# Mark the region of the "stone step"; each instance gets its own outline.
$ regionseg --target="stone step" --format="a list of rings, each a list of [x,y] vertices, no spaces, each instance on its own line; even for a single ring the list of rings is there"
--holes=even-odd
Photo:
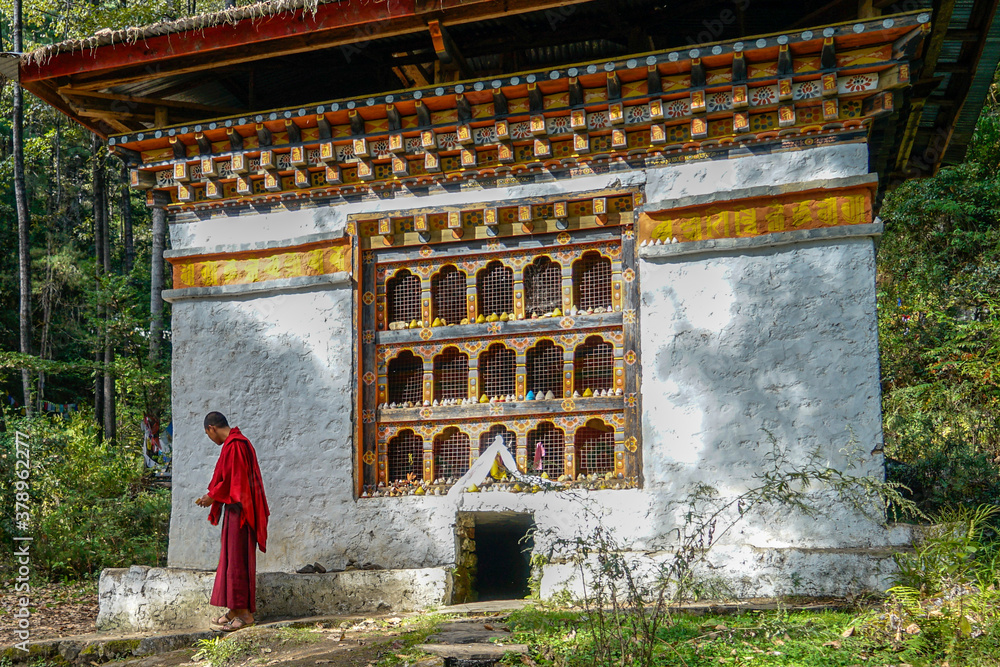
[[[497,619],[495,623],[492,619],[484,618],[473,619],[443,623],[438,626],[438,633],[453,632],[466,632],[479,630],[491,632],[509,632],[508,627]]]
[[[94,634],[27,642],[27,652],[11,647],[0,650],[0,660],[6,659],[13,663],[23,663],[41,660],[57,664],[91,664],[160,654],[191,647],[197,640],[215,637],[217,633],[210,631],[189,631],[148,635],[114,636]]]
[[[419,650],[448,659],[459,660],[498,660],[508,653],[527,654],[529,647],[524,644],[509,644],[474,643],[470,644],[422,644],[415,646]]]

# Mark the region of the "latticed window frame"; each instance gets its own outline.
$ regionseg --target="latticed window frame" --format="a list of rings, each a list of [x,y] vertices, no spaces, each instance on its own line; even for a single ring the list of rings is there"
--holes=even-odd
[[[575,348],[573,355],[573,377],[574,391],[583,394],[588,388],[592,391],[614,389],[615,359],[614,345],[598,336],[589,336],[583,342]],[[592,357],[598,356],[600,355],[599,361],[606,367],[606,378],[602,376],[599,382],[595,381],[596,375],[586,376],[591,369],[584,365],[584,359],[588,359],[587,364],[594,362],[588,360]],[[590,354],[590,350],[600,349],[602,352]]]
[[[472,464],[472,439],[457,426],[448,426],[434,437],[432,451],[433,461],[432,476],[436,478],[446,477],[457,478],[464,474]],[[447,445],[447,457],[442,450]]]
[[[420,278],[409,270],[404,268],[397,271],[385,282],[387,319],[390,322],[409,322],[422,320],[421,305],[421,283]],[[415,283],[415,292],[411,295],[402,295],[397,292],[401,289],[414,289],[401,285],[404,281],[408,283]],[[399,313],[399,300],[404,300],[408,310],[404,313]],[[405,280],[412,277],[413,281]]]
[[[467,284],[468,278],[466,274],[452,263],[443,265],[431,278],[431,294],[432,316],[435,320],[440,319],[447,323],[457,324],[467,317],[468,310],[467,303]],[[451,295],[446,299],[440,294],[441,282],[451,275],[460,278],[460,287],[458,296]],[[455,300],[458,303],[450,303]]]
[[[573,298],[575,306],[580,310],[597,309],[606,309],[613,305],[613,262],[599,252],[591,250],[583,253],[581,257],[575,260],[572,267]],[[588,269],[588,264],[596,254],[594,265],[606,266],[606,279],[602,274],[601,279],[601,291],[607,290],[607,299],[593,300],[584,295],[584,279],[590,276],[582,275]]]
[[[423,402],[423,374],[424,362],[421,357],[410,351],[404,351],[387,362],[386,366],[387,390],[387,403],[413,402],[418,405]],[[399,382],[404,382],[408,385],[401,389],[403,396],[399,395],[398,391],[393,391],[399,387]],[[411,376],[394,378],[394,374],[403,373],[413,374]],[[411,361],[410,368],[405,370],[399,368],[405,363]],[[416,388],[410,386],[415,380]]]
[[[424,439],[409,428],[401,431],[387,442],[387,455],[388,463],[386,467],[386,474],[388,482],[406,481],[407,475],[412,474],[419,478],[422,474]],[[402,456],[406,456],[406,464],[402,466],[393,463]],[[410,445],[410,451],[399,452],[400,446],[405,443]],[[412,456],[412,461],[408,459]]]
[[[560,288],[564,313],[563,317],[576,314],[580,309],[580,316],[587,316],[583,309],[573,308],[579,302],[579,292],[575,280],[577,263],[583,261],[589,252],[597,253],[602,260],[610,263],[616,280],[614,298],[615,310],[621,313],[621,279],[624,269],[619,254],[605,252],[606,241],[596,243],[583,239],[566,249],[580,247],[580,254],[573,258],[568,258],[558,252],[559,248],[550,245],[538,249],[535,257],[519,265],[520,269],[513,268],[507,259],[509,252],[502,250],[494,253],[480,252],[475,256],[476,262],[447,261],[447,259],[431,260],[429,269],[427,261],[414,258],[414,264],[420,263],[421,291],[422,318],[416,318],[420,327],[429,327],[432,319],[439,318],[442,314],[435,299],[434,280],[442,271],[449,270],[448,266],[455,266],[455,275],[462,275],[466,281],[466,311],[472,323],[476,324],[474,314],[484,315],[479,291],[480,275],[492,262],[497,262],[511,272],[511,290],[508,318],[514,320],[515,303],[520,303],[516,307],[520,313],[531,314],[524,277],[524,271],[541,257],[546,256],[553,266],[557,266],[561,275]],[[562,454],[558,452],[559,446],[549,450],[545,458],[550,476],[555,477],[565,473],[570,476],[579,475],[581,449],[574,447],[575,428],[556,428],[563,433]],[[485,418],[480,417],[474,419],[487,421],[494,426],[503,426],[510,433],[506,438],[514,442],[507,442],[513,454],[517,450],[518,467],[524,470],[530,468],[534,453],[534,443],[528,441],[526,432],[516,432],[501,416]],[[430,423],[438,422],[438,428],[433,429],[433,436],[424,429],[423,436],[426,446],[422,472],[425,481],[432,477],[441,477],[440,472],[436,469],[437,457],[433,452],[435,439],[446,429],[461,422],[449,423],[449,416],[445,413],[435,411]],[[574,366],[577,345],[567,347],[557,346],[564,350],[564,378],[565,397],[558,391],[554,392],[556,400],[566,400],[564,404],[550,408],[552,417],[560,417],[566,414],[566,410],[573,410],[570,394],[576,385],[576,374]],[[434,357],[425,355],[424,398],[432,397],[436,403],[439,399],[437,375],[429,370],[434,364]],[[379,306],[385,314],[387,292],[385,281],[398,275],[407,268],[401,260],[395,258],[390,264],[393,270],[384,272],[380,288]],[[477,457],[480,449],[480,438],[488,435],[489,431],[477,431],[475,436],[466,432],[472,444],[470,448],[470,463]],[[556,330],[573,325],[560,322],[551,317],[545,324],[551,329]],[[620,423],[615,428],[615,446],[620,453],[622,442],[621,432],[623,428]],[[518,348],[522,350],[516,361],[523,367],[526,363],[525,350]],[[457,313],[449,317],[440,318],[446,321],[441,324],[454,325]],[[616,364],[620,361],[620,343],[614,344]],[[504,336],[498,336],[495,341],[487,341],[485,351],[495,342],[503,342]],[[499,393],[499,391],[487,392],[481,381],[477,393]],[[519,379],[515,378],[515,393],[522,394],[522,387],[518,385]],[[545,336],[540,336],[537,342],[527,349],[533,349],[545,340]],[[476,399],[471,389],[467,398],[469,405]],[[385,441],[380,441],[379,450],[385,453]],[[385,331],[387,322],[378,326],[379,331]],[[620,374],[622,370],[619,363],[614,369]],[[504,307],[490,308],[491,313],[497,309],[508,310]],[[470,264],[481,267],[469,271]],[[590,248],[591,245],[600,246],[601,250]],[[469,359],[471,369],[473,358],[470,354]],[[538,420],[533,430],[543,422]],[[417,401],[413,401],[416,407],[421,404]],[[376,414],[375,425],[380,421]],[[476,333],[481,335],[483,330],[479,329]],[[365,427],[374,430],[376,426]],[[573,368],[568,373],[565,368]],[[612,385],[617,381],[612,377]],[[630,276],[635,275],[634,268]],[[578,402],[578,406],[587,407]],[[453,307],[458,311],[458,304]],[[511,384],[508,379],[507,389]],[[477,262],[485,262],[485,266]],[[553,361],[553,369],[557,364]],[[431,414],[425,406],[424,410]],[[634,267],[634,260],[630,267]],[[471,386],[475,386],[474,379]],[[492,437],[487,439],[492,442]]]
[[[509,314],[514,311],[514,296],[513,292],[514,282],[514,270],[499,258],[490,262],[476,274],[476,291],[477,309],[480,314],[487,316]],[[486,283],[490,282],[509,283],[509,287],[503,286],[505,294],[489,295],[486,289]]]
[[[541,315],[562,307],[562,265],[545,254],[542,254],[533,261],[525,266],[523,270],[524,298],[524,307],[526,315]],[[554,287],[548,283],[554,283]]]
[[[489,398],[512,395],[516,393],[517,387],[517,352],[501,342],[491,343],[479,356],[478,365],[482,395]]]
[[[565,382],[563,378],[565,350],[550,339],[541,339],[526,352],[526,390],[530,391],[537,395],[538,392],[551,390],[556,398],[563,398]],[[552,368],[538,369],[539,357],[543,350],[551,350],[551,360],[542,360],[545,364],[555,366]],[[538,375],[542,375],[545,382],[540,382]]]
[[[576,455],[575,475],[590,474],[603,476],[608,472],[614,473],[615,443],[614,432],[603,432],[591,426],[589,421],[588,424],[578,428],[574,435],[574,447]],[[607,454],[601,453],[595,455],[592,449],[599,446],[609,448]],[[596,461],[605,465],[592,465]]]
[[[434,400],[437,401],[468,398],[469,359],[467,354],[463,353],[460,349],[454,346],[448,346],[438,355],[434,357],[433,366]],[[441,376],[446,372],[439,367],[447,361],[446,357],[453,360],[464,359],[464,371],[461,371],[461,385],[455,389],[450,386],[453,379],[448,383],[446,392],[445,380]],[[448,373],[454,373],[454,370],[449,370]]]
[[[547,473],[550,478],[557,479],[566,473],[566,432],[550,421],[542,421],[525,435],[528,470]],[[541,470],[537,471],[533,466],[537,446],[540,441],[545,450],[544,455],[541,459]]]

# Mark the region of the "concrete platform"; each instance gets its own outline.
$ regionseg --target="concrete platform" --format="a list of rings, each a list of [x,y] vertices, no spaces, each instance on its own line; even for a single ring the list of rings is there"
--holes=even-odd
[[[446,604],[451,599],[452,583],[451,573],[443,568],[392,570],[358,570],[321,574],[299,574],[280,572],[262,572],[257,575],[257,620],[316,616],[413,611]],[[218,609],[209,604],[215,572],[174,568],[155,568],[134,566],[127,569],[107,569],[102,572],[99,587],[99,611],[96,628],[105,632],[144,632],[186,629],[208,629],[213,613],[218,616]]]

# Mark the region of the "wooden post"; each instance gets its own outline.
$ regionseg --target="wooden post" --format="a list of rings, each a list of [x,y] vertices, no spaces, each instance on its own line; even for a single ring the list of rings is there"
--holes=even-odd
[[[163,305],[162,292],[164,284],[164,265],[163,254],[165,249],[166,231],[166,210],[161,206],[153,206],[152,211],[152,253],[150,303],[151,320],[150,329],[149,354],[150,360],[155,360],[159,358],[163,332]]]
[[[643,482],[642,475],[641,393],[640,334],[639,308],[640,294],[639,276],[637,270],[637,253],[634,226],[630,224],[622,228],[622,241],[621,254],[624,270],[632,279],[623,283],[622,296],[623,328],[623,362],[616,361],[616,375],[618,363],[623,363],[624,379],[625,418],[624,441],[624,476],[629,477],[637,477],[641,487]]]
[[[470,322],[471,323],[475,323],[478,313],[476,278],[475,272],[467,276],[467,316]]]
[[[565,433],[564,468],[564,474],[575,478],[576,468],[575,434]]]
[[[574,387],[574,359],[575,351],[567,347],[563,353],[563,398],[572,398]]]
[[[516,396],[518,401],[523,400],[528,390],[526,386],[526,354],[522,351],[516,352]]]
[[[422,393],[424,402],[432,402],[434,399],[434,387],[433,364],[433,356],[429,359],[425,359],[423,365],[423,389]]]
[[[479,389],[478,357],[470,355],[469,362],[468,387],[469,397],[478,402],[480,396]]]

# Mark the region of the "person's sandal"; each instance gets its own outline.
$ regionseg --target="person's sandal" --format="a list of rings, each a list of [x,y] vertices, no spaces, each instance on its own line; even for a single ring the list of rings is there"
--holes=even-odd
[[[227,624],[236,617],[230,617],[228,611],[227,614],[219,617],[219,618],[212,621],[211,624],[215,626],[222,626]]]
[[[255,625],[254,622],[247,623],[241,618],[237,616],[221,627],[222,632],[232,632]]]

